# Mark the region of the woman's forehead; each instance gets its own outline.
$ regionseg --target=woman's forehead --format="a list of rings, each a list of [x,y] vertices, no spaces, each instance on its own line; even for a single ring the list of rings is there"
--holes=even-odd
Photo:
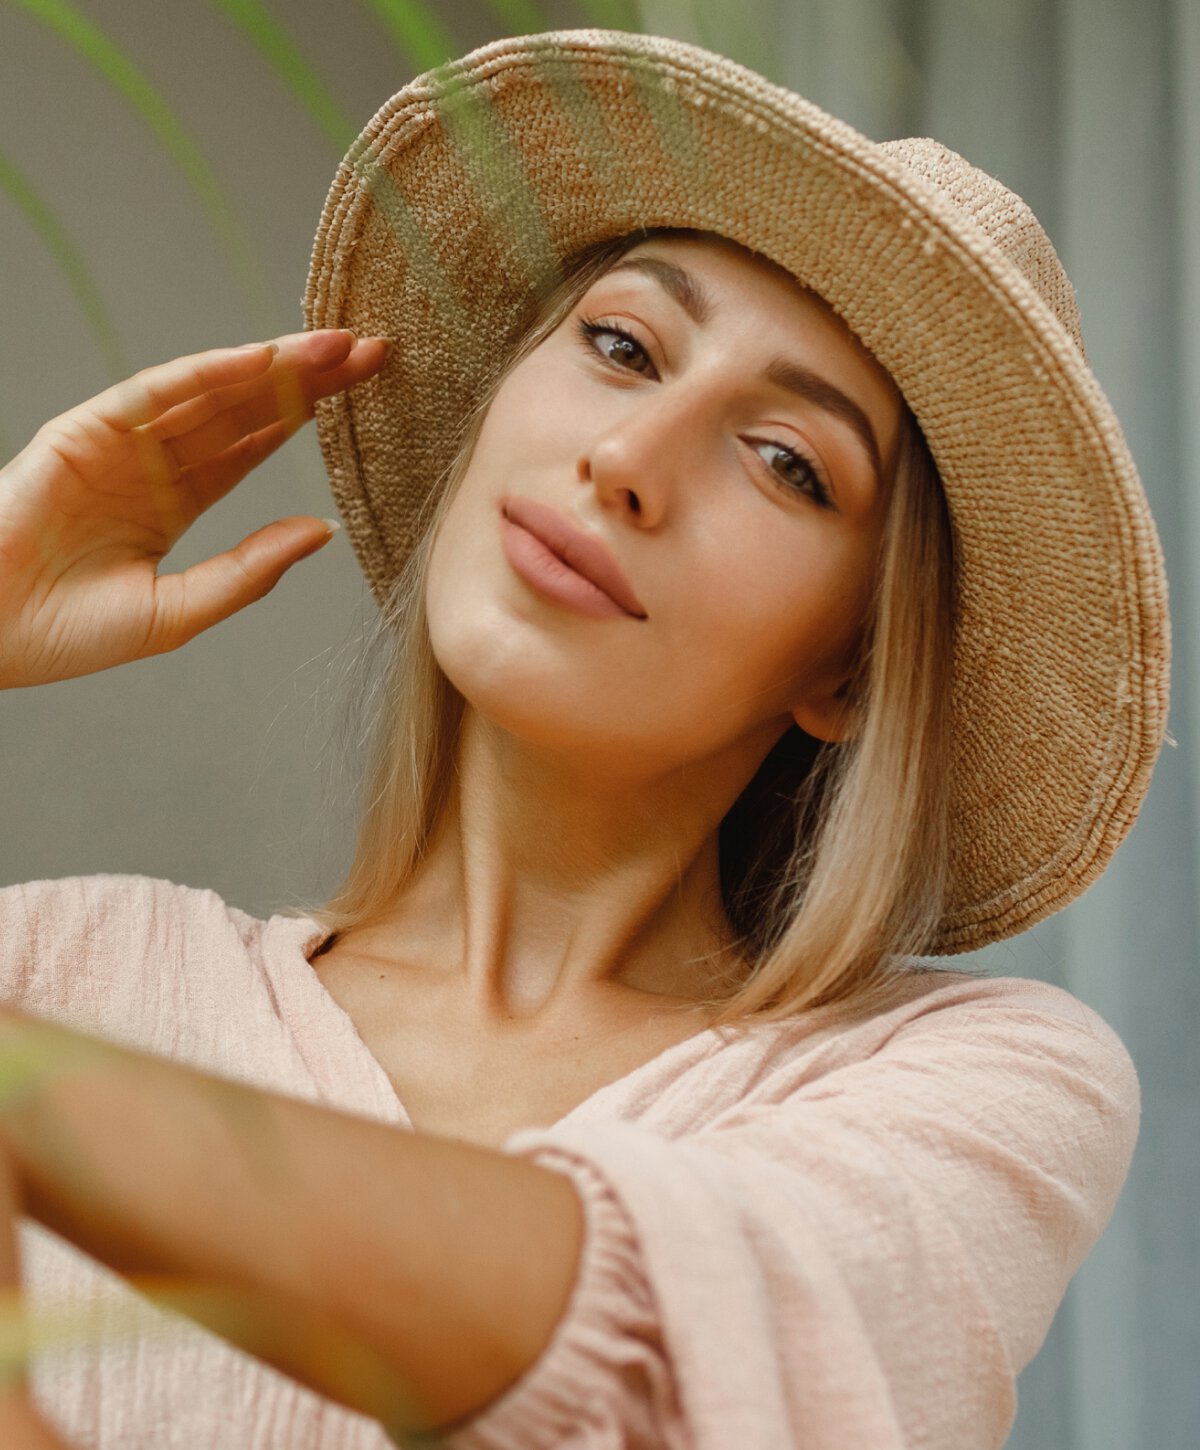
[[[662,229],[637,240],[618,261],[641,255],[674,255],[684,258],[702,259],[707,256],[753,273],[772,278],[789,289],[817,301],[827,309],[828,304],[785,267],[763,254],[719,233],[687,230]]]
[[[612,263],[610,271],[640,257],[663,257],[686,269],[697,264],[703,269],[706,259],[712,259],[727,275],[755,276],[772,281],[831,320],[860,353],[891,382],[890,376],[827,300],[781,264],[763,254],[719,233],[665,229],[640,238]]]

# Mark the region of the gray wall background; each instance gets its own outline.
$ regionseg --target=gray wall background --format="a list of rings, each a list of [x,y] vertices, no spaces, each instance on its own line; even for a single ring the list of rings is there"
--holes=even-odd
[[[931,133],[1023,194],[1043,221],[1077,285],[1090,360],[1122,419],[1161,527],[1172,584],[1177,658],[1172,733],[1141,821],[1105,878],[1065,913],[982,957],[996,973],[1049,976],[1097,1008],[1119,1030],[1138,1063],[1145,1099],[1144,1127],[1130,1181],[1106,1236],[1076,1279],[1041,1355],[1022,1377],[1017,1450],[1183,1450],[1200,1442],[1200,1153],[1198,1147],[1197,805],[1195,567],[1200,548],[1200,0],[660,0],[563,3],[493,0],[0,0],[0,459],[22,446],[42,422],[138,367],[196,350],[296,330],[315,223],[341,153],[378,105],[425,65],[514,30],[605,22],[698,40],[764,70],[875,137]],[[266,599],[170,656],[0,699],[0,883],[100,872],[137,872],[205,887],[257,915],[321,899],[348,860],[351,814],[325,771],[342,676],[372,606],[344,536],[295,568]],[[332,511],[314,434],[309,428],[192,528],[165,566],[183,569],[284,513]]]

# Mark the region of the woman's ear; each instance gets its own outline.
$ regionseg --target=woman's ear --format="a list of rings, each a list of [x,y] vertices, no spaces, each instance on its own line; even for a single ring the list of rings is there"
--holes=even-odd
[[[792,711],[793,718],[800,729],[813,738],[830,743],[837,743],[852,738],[857,731],[859,722],[857,709],[852,699],[851,679],[846,678],[831,692],[817,694],[794,707]]]

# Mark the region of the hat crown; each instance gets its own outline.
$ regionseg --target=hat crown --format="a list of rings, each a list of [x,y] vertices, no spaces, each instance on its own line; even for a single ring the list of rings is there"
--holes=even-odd
[[[944,193],[956,209],[974,221],[1020,271],[1059,320],[1083,356],[1084,352],[1079,311],[1074,290],[1047,234],[1028,205],[994,177],[967,162],[961,155],[929,137],[899,139],[880,143],[880,149]]]

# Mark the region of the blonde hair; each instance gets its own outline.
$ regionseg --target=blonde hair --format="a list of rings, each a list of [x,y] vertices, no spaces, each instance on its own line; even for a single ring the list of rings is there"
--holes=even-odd
[[[852,740],[821,745],[792,727],[770,752],[720,827],[721,890],[742,965],[706,998],[714,1026],[741,1027],[836,1003],[865,1007],[888,992],[897,958],[924,950],[936,930],[943,910],[948,860],[947,774],[953,602],[951,530],[936,468],[915,419],[906,408],[883,534],[875,596],[847,703],[857,722]],[[418,540],[366,640],[360,663],[368,681],[354,696],[367,716],[360,732],[358,826],[351,864],[341,885],[323,905],[296,910],[340,934],[383,915],[420,864],[446,803],[464,703],[433,657],[423,594],[433,538],[468,465],[484,416],[505,375],[559,324],[592,283],[632,246],[658,232],[610,240],[581,256],[524,327],[502,366],[488,381],[464,426],[441,489],[432,490]]]

